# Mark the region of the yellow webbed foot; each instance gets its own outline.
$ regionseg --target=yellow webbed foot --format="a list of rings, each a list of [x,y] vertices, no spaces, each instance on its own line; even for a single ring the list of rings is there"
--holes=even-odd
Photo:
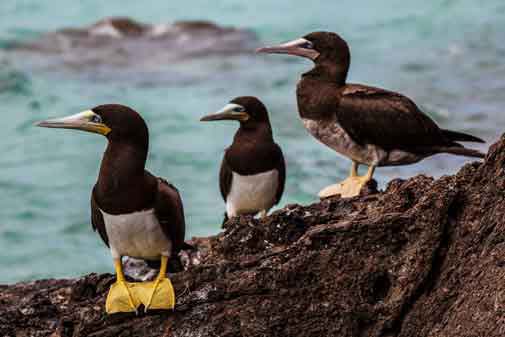
[[[146,311],[152,309],[160,309],[169,310],[175,308],[175,293],[171,281],[165,277],[158,277],[156,280],[147,282],[135,283],[131,289],[135,297],[139,299],[142,304],[143,302]]]
[[[341,182],[327,187],[320,191],[318,195],[321,198],[325,198],[337,195],[339,195],[343,198],[348,198],[358,196],[363,186],[365,186],[371,178],[364,176],[351,176]]]
[[[119,258],[114,260],[117,277],[117,281],[111,287],[108,294],[106,302],[106,312],[110,314],[122,312],[137,312],[138,307],[143,304],[146,311],[150,309],[173,309],[175,306],[175,293],[171,281],[165,276],[167,267],[168,260],[168,256],[161,256],[161,263],[160,272],[157,278],[153,281],[137,283],[135,282],[126,282],[122,269],[121,261]]]
[[[133,295],[133,286],[136,284],[123,281],[118,281],[112,285],[109,291],[106,301],[106,312],[110,314],[122,312],[136,312],[141,302]]]
[[[366,175],[362,176],[358,176],[358,168],[359,164],[353,161],[352,166],[350,172],[350,176],[343,181],[339,183],[329,186],[320,191],[317,195],[321,198],[325,198],[337,195],[339,195],[343,198],[348,198],[353,197],[359,195],[361,190],[372,178],[375,169],[375,165],[370,165]]]

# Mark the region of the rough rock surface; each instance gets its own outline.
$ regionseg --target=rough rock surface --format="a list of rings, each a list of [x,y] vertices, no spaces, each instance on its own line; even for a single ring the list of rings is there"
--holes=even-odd
[[[238,218],[227,223],[224,232],[214,237],[193,239],[199,250],[187,256],[188,269],[171,276],[178,296],[175,312],[136,316],[132,315],[105,316],[103,308],[105,295],[114,276],[92,274],[76,280],[45,280],[0,287],[0,336],[224,336],[315,336],[429,336],[436,337],[505,336],[505,136],[498,143],[492,146],[484,163],[467,164],[458,174],[436,180],[425,176],[392,181],[384,192],[345,200],[333,198],[309,206],[289,205],[264,220]]]

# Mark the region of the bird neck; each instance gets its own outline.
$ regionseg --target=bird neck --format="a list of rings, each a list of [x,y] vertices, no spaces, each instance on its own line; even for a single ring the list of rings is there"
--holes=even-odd
[[[144,178],[145,165],[148,150],[147,146],[122,142],[110,141],[103,157],[101,164],[98,182],[98,186],[101,191],[105,193],[115,193],[119,191],[126,191],[130,188],[142,183]]]
[[[343,86],[331,81],[322,80],[318,78],[309,76],[304,76],[298,84],[297,89],[297,101],[299,114],[302,119],[310,119],[317,120],[334,118],[336,110],[339,105],[339,92]]]
[[[234,142],[248,142],[269,141],[273,141],[272,129],[270,125],[267,121],[266,123],[243,123],[240,127],[236,133],[234,138]]]
[[[331,82],[341,86],[345,85],[346,80],[349,68],[349,63],[344,62],[321,61],[316,63],[314,68],[307,72],[302,75],[302,77],[307,77],[316,79],[322,81]]]
[[[225,160],[233,172],[243,175],[250,175],[260,173],[273,168],[278,162],[277,153],[277,146],[274,142],[270,125],[263,123],[253,130],[249,128],[239,128],[235,135],[233,143],[225,152]]]

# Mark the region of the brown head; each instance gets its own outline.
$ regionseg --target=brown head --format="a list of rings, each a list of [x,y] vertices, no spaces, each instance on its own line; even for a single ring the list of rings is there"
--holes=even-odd
[[[126,106],[117,104],[107,104],[98,106],[86,111],[66,117],[42,121],[36,124],[37,126],[51,128],[75,129],[103,135],[111,142],[124,143],[138,146],[147,149],[148,145],[148,128],[143,118],[134,110]]]
[[[305,75],[317,76],[328,80],[336,81],[340,84],[344,84],[346,79],[350,63],[350,51],[346,41],[341,38],[338,34],[331,32],[313,32],[301,38],[275,46],[265,47],[256,50],[260,53],[285,54],[303,57],[311,60],[315,63],[315,67]]]
[[[224,107],[216,113],[210,114],[205,116],[200,119],[202,121],[233,120],[239,121],[242,129],[255,129],[261,126],[266,126],[270,130],[270,124],[267,110],[263,103],[258,98],[251,96],[240,96],[242,97],[237,97],[232,100]]]
[[[102,160],[100,172],[98,188],[114,186],[120,186],[117,181],[126,181],[132,186],[132,176],[143,176],[148,149],[149,140],[147,125],[141,116],[135,111],[129,107],[117,104],[106,104],[66,117],[42,121],[35,125],[42,127],[80,130],[103,135],[108,139],[109,143]]]

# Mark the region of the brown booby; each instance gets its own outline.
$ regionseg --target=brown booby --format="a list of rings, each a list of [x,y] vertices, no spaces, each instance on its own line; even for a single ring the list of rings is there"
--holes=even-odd
[[[135,312],[142,303],[145,309],[172,309],[175,304],[175,296],[171,281],[165,276],[169,257],[176,258],[184,244],[185,224],[183,206],[178,190],[164,179],[154,176],[145,169],[149,141],[147,125],[141,116],[131,108],[115,104],[107,104],[67,117],[39,122],[38,126],[52,128],[76,129],[104,135],[109,142],[102,160],[98,178],[91,194],[91,220],[93,229],[98,231],[101,238],[110,249],[114,262],[117,279],[111,288],[107,297],[106,308],[107,313],[124,312]],[[139,283],[126,282],[121,263],[122,256],[129,256],[149,260],[162,260],[159,274],[155,281]]]
[[[243,96],[232,100],[223,108],[219,112],[202,117],[200,121],[235,120],[240,122],[240,126],[235,135],[232,145],[226,149],[221,165],[219,177],[221,193],[226,205],[226,209],[224,222],[231,217],[246,214],[254,215],[260,213],[263,218],[269,210],[281,200],[285,183],[285,161],[280,147],[274,141],[267,110],[263,103],[255,97]]]
[[[327,197],[339,194],[344,198],[358,195],[362,187],[371,179],[376,167],[411,164],[438,153],[446,153],[479,158],[483,158],[484,154],[476,150],[466,148],[457,142],[485,142],[471,135],[439,128],[428,116],[421,111],[411,99],[398,93],[370,86],[345,83],[350,63],[350,51],[348,45],[338,34],[330,32],[313,32],[301,38],[276,46],[260,48],[256,52],[288,54],[308,58],[314,62],[314,68],[303,74],[297,86],[297,99],[299,114],[306,129],[318,140],[329,147],[352,160],[350,176],[342,182],[328,187],[319,192],[319,197]],[[369,170],[365,176],[358,176],[357,170],[360,164],[367,165]]]

